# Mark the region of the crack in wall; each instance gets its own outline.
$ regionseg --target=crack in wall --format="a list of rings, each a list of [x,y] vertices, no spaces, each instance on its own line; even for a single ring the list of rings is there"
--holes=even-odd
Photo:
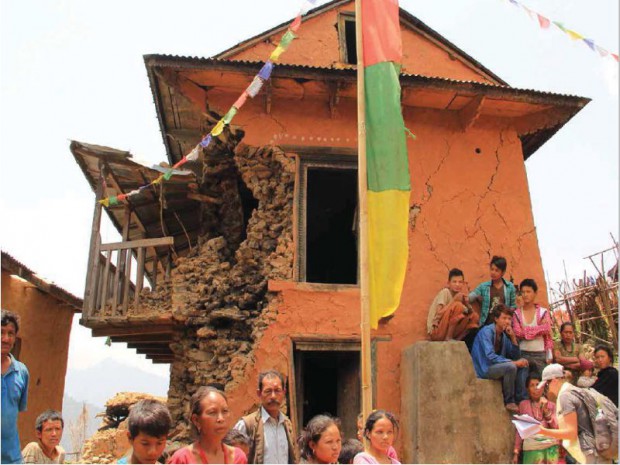
[[[433,193],[433,187],[431,183],[431,179],[436,176],[441,169],[446,160],[451,152],[451,145],[448,138],[444,140],[446,147],[446,152],[444,156],[443,156],[434,172],[430,174],[427,178],[425,182],[427,196],[423,196],[423,202],[429,201]]]

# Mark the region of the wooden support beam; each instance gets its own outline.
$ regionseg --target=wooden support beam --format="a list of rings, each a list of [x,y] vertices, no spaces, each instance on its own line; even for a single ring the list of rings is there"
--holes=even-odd
[[[152,363],[155,364],[169,364],[173,362],[174,362],[174,358],[170,359],[152,359]]]
[[[130,249],[144,247],[153,247],[168,246],[174,244],[174,238],[170,236],[166,237],[146,239],[140,239],[132,241],[110,243],[106,244],[102,244],[100,248],[101,251],[116,250]]]
[[[222,200],[217,198],[197,193],[188,193],[187,196],[188,199],[196,200],[202,202],[219,205],[222,203]]]
[[[459,119],[460,119],[462,132],[465,132],[471,128],[479,118],[483,106],[485,101],[485,97],[481,95],[477,95],[472,98],[468,104],[458,111]]]
[[[155,75],[165,83],[169,87],[181,95],[196,107],[207,120],[212,123],[216,123],[218,121],[208,113],[207,100],[207,92],[201,87],[194,82],[181,75],[180,73],[169,69],[163,69],[159,68],[154,70]]]
[[[265,83],[264,88],[264,105],[266,115],[271,113],[272,99],[272,80],[270,79]]]
[[[174,355],[169,349],[163,348],[151,348],[147,349],[143,348],[135,348],[138,354],[142,354],[152,356],[164,356],[164,357],[168,356],[172,356]]]
[[[141,334],[126,336],[112,336],[111,338],[112,342],[137,343],[167,343],[172,341],[172,333],[161,333],[157,334]]]
[[[335,118],[337,114],[336,109],[338,104],[340,100],[340,96],[341,84],[338,82],[329,82],[329,103],[330,115],[331,119]]]
[[[122,327],[116,327],[112,326],[106,327],[99,327],[92,329],[92,337],[106,337],[108,336],[113,337],[133,336],[149,334],[156,334],[163,335],[168,334],[172,338],[173,330],[171,324],[169,323],[165,325],[143,324],[135,324]]]
[[[99,202],[103,197],[104,189],[103,182],[105,175],[103,168],[103,163],[99,163],[100,174],[97,186],[93,219],[91,227],[91,236],[87,266],[87,270],[84,295],[83,310],[84,317],[88,318],[95,310],[95,305],[96,297],[94,294],[96,290],[97,274],[99,263],[98,257],[99,255],[98,247],[99,243],[100,229],[102,210],[102,206]]]

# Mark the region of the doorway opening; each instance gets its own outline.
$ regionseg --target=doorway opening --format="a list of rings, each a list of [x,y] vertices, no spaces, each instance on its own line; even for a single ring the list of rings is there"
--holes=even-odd
[[[345,348],[351,350],[329,350],[330,343],[324,343],[319,346],[309,347],[302,347],[295,350],[294,362],[295,366],[295,379],[298,432],[302,429],[314,415],[327,413],[340,419],[342,423],[342,433],[345,438],[355,438],[357,429],[356,423],[361,407],[360,366],[360,355],[359,348]],[[350,344],[354,346],[360,344]]]

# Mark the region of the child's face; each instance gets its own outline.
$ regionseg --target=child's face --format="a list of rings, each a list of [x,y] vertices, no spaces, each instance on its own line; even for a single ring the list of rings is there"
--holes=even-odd
[[[587,377],[591,377],[592,375],[592,371],[591,369],[587,369],[583,371],[583,376]]]
[[[503,271],[493,264],[491,264],[490,267],[490,276],[492,280],[498,280],[502,278],[504,273]]]
[[[166,446],[167,436],[165,435],[159,437],[151,436],[142,432],[141,432],[134,438],[129,437],[129,441],[133,448],[133,452],[132,463],[149,464],[155,464],[160,456],[161,456]]]
[[[455,293],[461,292],[463,288],[464,282],[464,278],[461,276],[454,276],[448,281],[448,286],[451,291]]]

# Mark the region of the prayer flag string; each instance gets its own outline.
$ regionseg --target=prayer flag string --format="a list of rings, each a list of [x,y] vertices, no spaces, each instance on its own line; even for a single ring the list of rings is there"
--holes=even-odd
[[[300,28],[302,21],[302,16],[315,6],[317,0],[304,0],[299,12],[268,59],[249,85],[226,113],[188,154],[176,163],[163,174],[151,182],[129,192],[107,197],[98,201],[102,205],[106,207],[117,205],[125,199],[138,195],[145,189],[169,180],[173,175],[175,170],[189,161],[197,161],[200,156],[201,150],[207,148],[211,143],[213,139],[221,134],[226,126],[230,124],[237,113],[245,103],[248,97],[253,98],[259,93],[263,86],[270,78],[274,67],[280,57],[297,37],[296,33]]]
[[[571,39],[576,41],[580,40],[590,49],[598,53],[603,58],[607,57],[613,59],[618,62],[619,58],[617,53],[612,53],[596,44],[593,39],[588,38],[577,32],[568,28],[561,22],[557,21],[553,21],[537,12],[525,6],[517,0],[506,0],[516,7],[524,10],[532,20],[537,21],[541,29],[549,29],[552,24],[565,34]]]

